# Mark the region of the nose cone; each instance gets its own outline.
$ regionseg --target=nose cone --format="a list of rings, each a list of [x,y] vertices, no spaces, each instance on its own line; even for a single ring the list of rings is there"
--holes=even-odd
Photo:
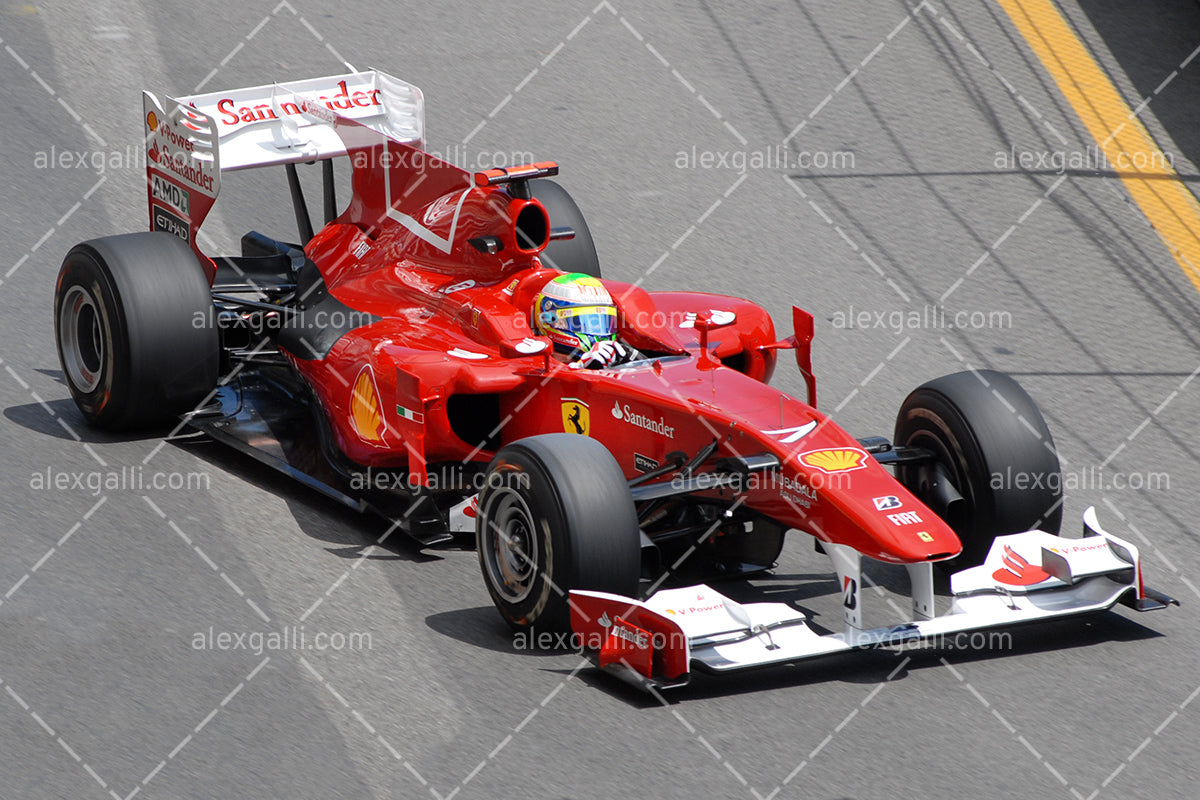
[[[864,553],[880,560],[901,563],[944,560],[958,555],[962,549],[961,541],[949,526],[913,496],[905,491],[906,498],[896,493],[884,496],[886,500],[895,499],[903,504],[895,508],[875,509],[875,499],[852,496],[844,498],[844,510],[848,518],[854,520],[875,548],[875,552],[865,548],[859,548]]]
[[[902,563],[943,560],[958,555],[962,549],[961,541],[952,529],[894,478],[889,471],[868,456],[851,471],[842,462],[810,463],[814,458],[806,454],[800,458],[803,465],[814,467],[805,479],[813,486],[824,477],[820,495],[826,509],[823,533],[832,541],[852,546],[865,555],[885,562]],[[839,452],[830,452],[830,460],[838,456]],[[830,480],[836,476],[843,476],[843,481]]]

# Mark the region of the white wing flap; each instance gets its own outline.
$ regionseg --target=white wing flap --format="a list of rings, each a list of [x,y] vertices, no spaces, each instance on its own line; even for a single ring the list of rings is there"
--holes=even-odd
[[[377,70],[366,71],[175,98],[175,102],[198,110],[213,121],[219,145],[219,163],[222,171],[324,159],[347,154],[345,145],[335,128],[337,117],[348,118],[393,139],[419,148],[423,147],[424,119],[423,97],[419,88]],[[169,104],[154,98],[161,107]]]
[[[984,564],[960,571],[951,576],[952,592],[956,595],[965,595],[983,591],[996,590],[1016,594],[1073,584],[1085,578],[1103,574],[1113,574],[1129,570],[1136,566],[1136,549],[1108,534],[1088,536],[1081,539],[1068,539],[1040,531],[1032,531],[996,537]],[[1126,557],[1119,555],[1123,551]]]

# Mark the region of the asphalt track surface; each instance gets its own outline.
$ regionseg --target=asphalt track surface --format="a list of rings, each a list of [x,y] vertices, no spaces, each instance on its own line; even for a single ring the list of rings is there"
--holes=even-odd
[[[474,3],[228,3],[110,1],[0,6],[0,154],[4,234],[0,239],[0,688],[0,798],[387,797],[1120,797],[1195,798],[1200,731],[1197,549],[1200,296],[1111,170],[1078,163],[1096,144],[1002,9],[991,2],[604,3],[514,4],[484,11]],[[487,167],[513,153],[554,160],[592,225],[607,277],[756,298],[785,326],[793,301],[816,314],[820,403],[856,435],[888,434],[902,397],[923,380],[971,367],[1013,372],[1044,409],[1067,474],[1064,533],[1075,536],[1085,507],[1143,548],[1146,580],[1185,604],[1157,615],[1120,610],[1084,621],[1024,630],[984,647],[879,652],[725,679],[704,679],[660,702],[583,668],[573,653],[519,650],[488,602],[473,553],[372,545],[383,530],[212,444],[111,437],[87,430],[68,396],[54,351],[50,301],[60,259],[77,240],[145,227],[140,90],[182,94],[342,72],[343,60],[392,72],[425,89],[429,148],[466,167]],[[1196,178],[1200,60],[1181,66],[1200,43],[1200,11],[1192,2],[1068,2],[1063,13],[1131,107],[1152,96],[1138,116],[1186,182]],[[207,232],[226,248],[249,226],[285,237],[294,231],[281,173],[230,178]],[[772,575],[729,591],[794,601],[827,623],[839,614],[828,565],[798,536]],[[775,382],[799,393],[799,375],[785,364]],[[896,589],[895,574],[873,571],[881,593]],[[287,630],[294,640],[268,649],[265,634]]]

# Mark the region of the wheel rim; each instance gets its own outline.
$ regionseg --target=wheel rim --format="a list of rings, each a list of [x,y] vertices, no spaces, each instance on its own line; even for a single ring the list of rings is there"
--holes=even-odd
[[[106,339],[99,310],[93,296],[80,286],[72,286],[64,297],[60,307],[59,328],[60,347],[68,379],[77,390],[85,394],[92,392],[99,384],[104,371],[107,355]]]
[[[520,603],[532,593],[538,574],[539,550],[534,517],[520,494],[510,487],[499,487],[491,493],[480,513],[482,529],[482,553],[490,584],[506,603]]]

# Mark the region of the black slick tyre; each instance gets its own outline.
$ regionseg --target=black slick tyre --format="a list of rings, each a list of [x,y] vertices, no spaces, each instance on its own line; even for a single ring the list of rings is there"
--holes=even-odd
[[[901,482],[949,523],[964,544],[961,556],[942,564],[953,571],[983,562],[995,537],[1037,528],[1057,535],[1062,522],[1061,468],[1049,429],[1035,403],[1016,381],[1003,373],[988,370],[952,374],[927,382],[912,392],[903,403],[897,417],[894,440],[897,445],[930,450],[961,499],[947,505],[931,485],[937,480],[930,466],[903,466],[896,473]]]
[[[74,246],[62,263],[55,291],[55,323],[56,343],[64,377],[75,402],[91,426],[117,431],[156,427],[193,408],[216,386],[219,366],[219,336],[213,321],[213,306],[208,282],[193,252],[183,240],[165,233],[136,233],[94,239]]]
[[[569,632],[568,590],[587,589],[636,596],[640,571],[640,535],[635,509],[625,478],[613,456],[602,445],[589,437],[571,434],[546,434],[523,439],[503,447],[491,462],[485,487],[480,494],[476,523],[478,556],[486,587],[502,617],[514,630]]]

